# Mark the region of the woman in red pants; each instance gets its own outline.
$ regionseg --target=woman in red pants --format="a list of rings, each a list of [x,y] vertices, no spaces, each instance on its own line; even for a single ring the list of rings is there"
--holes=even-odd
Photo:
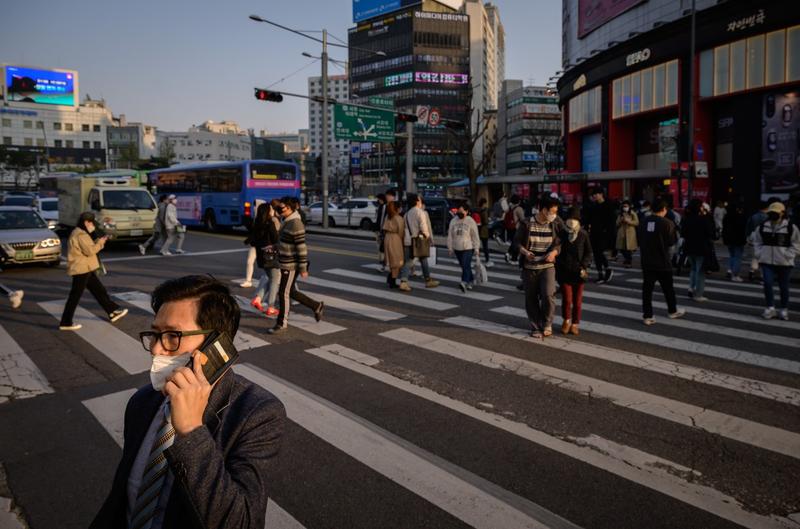
[[[579,219],[581,214],[577,208],[573,208],[570,212],[565,228],[560,237],[562,246],[556,261],[556,279],[560,286],[562,297],[562,312],[563,322],[561,330],[563,334],[579,335],[579,329],[583,291],[585,282],[588,277],[588,269],[593,256],[588,234],[581,227]]]

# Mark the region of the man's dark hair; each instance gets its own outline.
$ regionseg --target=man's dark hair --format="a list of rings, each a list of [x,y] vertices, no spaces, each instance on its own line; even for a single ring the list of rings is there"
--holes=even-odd
[[[651,209],[653,213],[658,213],[667,209],[669,207],[668,206],[667,202],[663,199],[657,199],[653,204],[652,208]]]
[[[548,195],[541,198],[539,205],[539,210],[548,210],[554,207],[560,206],[559,200],[554,198]]]
[[[458,207],[464,209],[468,214],[471,210],[469,202],[467,200],[463,200],[458,203]]]
[[[518,195],[514,194],[513,193],[509,199],[509,203],[515,205],[520,203],[520,198]]]
[[[599,194],[605,196],[605,192],[603,188],[598,186],[599,187],[594,187],[590,192],[590,196],[593,196]]]
[[[226,285],[207,275],[190,275],[183,277],[167,280],[156,287],[151,296],[151,307],[156,314],[161,306],[166,303],[191,299],[198,299],[198,309],[196,321],[199,329],[213,330],[225,332],[232,340],[238,329],[241,315],[239,306]]]
[[[281,198],[281,202],[286,206],[295,211],[299,208],[299,202],[297,198],[290,196],[286,196]]]
[[[394,189],[390,189],[386,191],[385,196],[389,196],[396,197],[397,194],[395,190]]]
[[[381,201],[386,202],[386,195],[382,193],[379,193],[376,197],[376,199]]]
[[[415,207],[420,199],[419,195],[413,193],[409,193],[408,195],[407,193],[407,208],[409,209]]]
[[[166,201],[168,195],[166,194],[161,194],[159,197],[159,202],[163,202]]]

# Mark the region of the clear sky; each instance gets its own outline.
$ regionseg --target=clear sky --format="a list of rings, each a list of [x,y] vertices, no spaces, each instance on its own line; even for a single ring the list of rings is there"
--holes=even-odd
[[[352,0],[81,0],[73,2],[46,0],[4,2],[0,19],[0,63],[78,70],[81,97],[104,98],[115,115],[125,114],[129,121],[142,121],[168,131],[182,130],[209,119],[216,121],[233,120],[243,127],[272,132],[291,131],[307,127],[307,101],[287,97],[281,104],[259,102],[254,98],[253,87],[274,85],[275,89],[306,94],[308,76],[319,75],[320,64],[301,56],[303,50],[318,56],[320,44],[247,18],[254,13],[287,26],[304,30],[319,30],[325,27],[331,34],[346,41],[348,28],[352,27]],[[561,46],[561,0],[496,0],[506,31],[507,77],[543,85],[560,68]],[[346,50],[331,49],[331,58],[347,59]],[[330,74],[342,74],[342,70],[332,65]],[[289,75],[306,65],[310,66],[295,75]]]

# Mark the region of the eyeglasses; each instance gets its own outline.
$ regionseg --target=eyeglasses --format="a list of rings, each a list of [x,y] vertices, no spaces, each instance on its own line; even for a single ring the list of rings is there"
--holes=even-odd
[[[153,347],[158,340],[163,349],[168,352],[176,352],[180,347],[182,337],[200,335],[207,335],[215,331],[212,330],[176,331],[170,330],[161,332],[153,331],[144,331],[139,333],[141,343],[146,351],[151,352]]]

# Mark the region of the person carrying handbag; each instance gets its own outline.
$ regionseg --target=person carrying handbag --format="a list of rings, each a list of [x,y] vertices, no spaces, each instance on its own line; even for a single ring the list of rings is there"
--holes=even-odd
[[[562,298],[562,313],[563,321],[561,329],[562,334],[568,334],[579,335],[579,327],[581,316],[582,300],[585,283],[589,276],[588,269],[592,261],[593,255],[588,233],[580,227],[580,211],[574,207],[570,212],[565,228],[561,235],[561,250],[556,260],[556,279],[560,287]]]
[[[410,292],[411,288],[408,284],[408,279],[410,275],[410,271],[414,258],[418,259],[422,268],[425,281],[426,288],[434,288],[438,286],[439,282],[431,278],[428,259],[432,242],[432,235],[425,211],[424,212],[421,198],[415,194],[408,194],[407,211],[405,215],[405,232],[404,237],[405,261],[400,273],[400,284],[399,289],[406,292]]]
[[[280,202],[274,199],[270,204],[264,203],[259,205],[249,241],[256,254],[256,263],[264,272],[259,280],[256,293],[251,302],[251,306],[271,317],[277,316],[279,312],[275,306],[280,280],[280,267],[278,250],[280,222],[274,208]],[[266,292],[267,285],[269,285],[267,308],[263,306],[262,301]]]

